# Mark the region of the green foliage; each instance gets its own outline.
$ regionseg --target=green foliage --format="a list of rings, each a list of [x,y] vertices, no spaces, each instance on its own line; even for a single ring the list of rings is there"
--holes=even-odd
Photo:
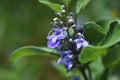
[[[103,58],[103,62],[105,67],[108,68],[114,67],[116,65],[120,62],[120,45],[116,45],[114,46],[107,51],[107,53]]]
[[[79,57],[80,62],[85,63],[86,63],[95,59],[98,57],[99,57],[103,54],[105,54],[106,50],[105,48],[94,46],[88,46],[84,48],[80,54],[80,59]]]
[[[56,64],[56,61],[53,61],[52,64],[58,71],[60,75],[62,75],[64,77],[68,77],[68,73],[67,75],[66,70],[63,65],[60,65]]]
[[[120,41],[120,36],[119,38],[120,30],[120,25],[118,21],[115,21],[111,23],[110,26],[110,27],[107,34],[101,42],[102,43],[96,46],[88,46],[84,48],[80,54],[80,61],[84,63],[86,63],[95,59],[103,54],[107,53],[106,52],[106,49],[114,45]],[[93,36],[96,37],[98,36]]]
[[[87,41],[88,40],[90,43],[94,45],[101,41],[101,38],[103,38],[105,36],[106,33],[105,33],[104,29],[101,26],[93,22],[89,22],[84,25],[84,29],[85,31],[84,31],[84,35]],[[93,34],[93,32],[95,33]],[[93,35],[94,35],[94,36]],[[96,37],[97,36],[97,37]]]
[[[107,34],[103,40],[101,44],[101,45],[105,47],[109,47],[119,42],[120,40],[119,33],[120,35],[120,25],[119,21],[115,21],[111,23],[110,26],[110,27]]]
[[[20,77],[17,75],[15,75],[17,74],[9,70],[7,70],[3,68],[1,68],[0,73],[0,80],[20,80]],[[7,76],[7,77],[6,78],[6,76]]]
[[[110,24],[115,20],[111,18],[107,18],[105,19],[101,19],[98,21],[96,21],[96,24],[100,25],[100,28],[101,26],[103,30],[102,30],[106,35],[110,27]]]
[[[58,11],[61,11],[61,6],[59,4],[55,3],[51,3],[50,1],[46,0],[39,0],[39,2],[44,4],[51,8],[52,10],[60,12]]]
[[[77,0],[76,8],[76,12],[77,14],[83,9],[84,9],[89,2],[91,0]]]
[[[90,67],[92,72],[92,76],[94,77],[94,80],[100,80],[100,78],[105,69],[103,64],[102,61],[101,57],[100,57],[96,59],[90,63]],[[101,80],[102,80],[102,79],[101,78]]]
[[[18,46],[30,45],[34,45],[39,44],[43,46],[45,46],[46,42],[46,36],[49,29],[49,24],[53,15],[51,11],[42,5],[37,3],[39,2],[35,0],[32,1],[30,0],[23,1],[19,0],[14,1],[6,0],[1,0],[0,3],[0,35],[0,80],[40,80],[38,79],[46,80],[50,79],[51,80],[65,80],[58,78],[58,77],[55,72],[54,69],[50,68],[50,63],[50,62],[46,60],[50,60],[49,57],[47,58],[42,57],[44,56],[49,56],[54,55],[52,50],[47,48],[30,46],[26,47],[20,48],[14,51],[10,57],[11,57],[11,61],[14,62],[18,59],[27,56],[32,56],[27,58],[23,59],[18,62],[14,63],[14,65],[9,64],[10,62],[8,57],[10,52]],[[74,1],[70,4],[72,0],[39,0],[41,3],[46,5],[50,8],[55,11],[61,11],[61,4],[60,6],[59,1],[62,1],[65,5],[69,5],[71,11],[75,9],[71,6],[71,5],[76,6],[76,14],[81,13],[80,17],[82,17],[81,20],[84,24],[84,19],[87,23],[83,26],[85,26],[85,37],[88,42],[92,45],[85,48],[84,48],[80,54],[80,56],[79,60],[83,63],[85,63],[91,61],[90,65],[93,73],[94,80],[99,80],[104,80],[105,76],[110,78],[106,79],[107,80],[119,80],[120,78],[120,53],[119,49],[120,49],[119,36],[120,32],[119,25],[118,21],[112,22],[114,18],[120,19],[120,8],[119,6],[120,0],[92,0],[91,1],[88,8],[84,9],[87,4],[90,0],[78,0]],[[62,76],[67,76],[67,74],[64,67],[56,64],[55,65],[56,61],[53,66],[61,72],[59,73],[64,75]],[[102,62],[97,61],[98,57],[100,58],[103,57],[102,60],[104,65],[102,65]],[[108,70],[106,75],[106,69],[104,72],[103,68],[105,66]],[[44,55],[41,57],[39,56],[34,56],[34,57],[31,55]],[[103,78],[101,79],[100,76],[103,71]],[[25,62],[26,60],[30,60],[29,62]],[[112,18],[106,18],[107,17],[108,17],[111,16]],[[54,2],[58,2],[59,3],[51,3]],[[75,2],[77,1],[77,5],[74,2]],[[48,62],[49,64],[44,63]],[[83,12],[80,10],[83,10],[84,8]],[[70,32],[72,33],[72,29]],[[107,19],[101,19],[105,18]],[[50,14],[45,14],[48,13]],[[91,22],[94,21],[96,22]],[[50,70],[52,71],[47,71]]]
[[[27,47],[23,47],[15,50],[11,55],[11,62],[17,61],[15,60],[23,57],[26,56],[40,55],[49,56],[51,56],[52,54],[56,55],[57,55],[56,51],[55,50],[44,47],[40,47],[30,46],[25,46]],[[51,53],[51,54],[50,54],[50,53]]]
[[[72,0],[61,0],[65,5],[69,5],[71,1]]]

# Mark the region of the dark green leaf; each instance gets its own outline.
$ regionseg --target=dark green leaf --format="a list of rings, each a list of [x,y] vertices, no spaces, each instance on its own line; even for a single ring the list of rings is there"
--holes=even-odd
[[[104,38],[102,43],[101,44],[102,46],[107,47],[111,46],[119,42],[120,40],[120,23],[117,21],[115,21],[111,23],[110,28],[105,38]]]
[[[55,69],[57,69],[60,75],[64,77],[68,77],[68,73],[67,75],[66,70],[64,66],[59,64],[59,65],[55,62],[57,61],[53,61],[52,63],[53,67],[55,67]]]
[[[104,71],[104,65],[103,65],[101,57],[98,58],[93,61],[91,61],[93,62],[89,64],[93,75],[94,75],[94,80],[100,80],[100,76]],[[99,69],[98,70],[98,68],[99,68]],[[102,80],[102,79],[101,78],[101,80]]]
[[[120,41],[120,35],[119,37],[120,33],[120,25],[118,21],[115,21],[111,23],[110,28],[108,31],[107,35],[105,37],[102,42],[103,43],[98,46],[88,46],[84,48],[80,54],[80,61],[84,63],[91,61],[105,53],[106,53],[106,49],[112,46]]]
[[[95,59],[100,56],[106,52],[106,49],[104,48],[93,46],[88,46],[84,48],[80,54],[80,59],[79,57],[80,61],[80,62],[85,63],[86,63]]]
[[[120,62],[120,45],[115,45],[115,46],[109,49],[107,53],[103,58],[103,63],[105,66],[105,67],[109,68],[114,66]]]
[[[88,22],[90,23],[86,23],[84,26],[85,32],[84,30],[84,35],[87,41],[88,40],[90,43],[95,44],[101,41],[101,40],[105,35],[105,33],[102,27],[99,25],[93,22]],[[93,33],[94,31],[94,35]]]
[[[56,3],[52,3],[47,0],[40,0],[38,1],[46,5],[52,9],[52,10],[60,12],[58,11],[61,11],[61,5],[60,5]]]
[[[118,80],[120,79],[120,61],[118,64],[113,67],[110,68],[110,71],[108,80]],[[116,78],[117,79],[115,79],[115,78]]]
[[[91,0],[77,0],[76,9],[76,13],[78,14],[82,8],[83,10],[89,2]]]
[[[105,34],[107,34],[108,31],[110,27],[110,25],[113,21],[114,20],[110,18],[106,18],[104,19],[103,19],[96,21],[96,24],[100,25],[100,27],[102,27]]]
[[[11,57],[11,62],[13,62],[22,57],[26,56],[39,55],[50,56],[53,52],[54,55],[58,55],[55,50],[44,47],[39,47],[31,46],[27,46],[25,47],[19,48],[12,52]],[[51,53],[51,54],[50,55],[50,53]]]

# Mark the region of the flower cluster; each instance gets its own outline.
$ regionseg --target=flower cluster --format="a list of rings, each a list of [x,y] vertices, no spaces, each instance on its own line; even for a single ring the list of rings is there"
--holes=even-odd
[[[54,18],[52,23],[51,23],[53,27],[49,33],[47,37],[48,41],[47,45],[48,45],[49,48],[56,48],[58,52],[60,55],[60,57],[58,61],[58,64],[60,64],[60,63],[64,65],[67,70],[68,71],[69,71],[73,68],[75,64],[78,60],[78,57],[81,50],[82,49],[90,44],[85,40],[83,35],[81,31],[81,29],[79,29],[79,28],[76,24],[76,22],[74,18],[73,19],[73,14],[71,12],[67,13],[66,9],[65,11],[65,6],[60,7],[63,9],[61,10],[63,11],[59,12],[56,13],[56,17]]]

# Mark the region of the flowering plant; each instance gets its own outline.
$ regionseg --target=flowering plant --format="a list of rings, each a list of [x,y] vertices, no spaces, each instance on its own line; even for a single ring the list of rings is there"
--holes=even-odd
[[[75,13],[69,6],[72,0],[60,0],[66,5],[62,5],[55,3],[53,3],[47,0],[38,0],[42,3],[46,5],[56,12],[56,16],[53,20],[53,22],[51,22],[52,28],[48,34],[47,38],[48,40],[47,44],[48,48],[46,47],[42,47],[28,46],[20,48],[14,51],[11,56],[11,60],[12,62],[21,57],[31,55],[43,55],[48,56],[53,54],[55,56],[59,56],[59,58],[57,62],[56,61],[57,65],[53,65],[56,67],[62,72],[64,71],[60,70],[58,63],[59,64],[63,64],[66,69],[66,70],[68,74],[70,73],[72,74],[68,77],[73,76],[72,79],[77,80],[81,79],[82,80],[94,80],[98,78],[99,77],[99,80],[107,80],[107,77],[104,76],[104,73],[108,74],[111,67],[113,67],[119,63],[120,59],[117,59],[117,56],[114,56],[115,57],[113,59],[111,55],[113,51],[115,55],[118,55],[120,51],[119,52],[120,44],[120,36],[119,38],[120,30],[120,21],[117,19],[112,18],[106,21],[101,22],[103,21],[89,22],[85,22],[83,23],[79,21],[79,13],[83,10],[90,0],[78,0],[76,5],[75,8]],[[92,65],[96,59],[97,59],[103,62],[104,68],[100,74],[100,76],[98,76],[94,71],[93,74],[91,69],[95,69],[94,68]],[[75,76],[72,75],[73,72],[74,73],[74,68],[75,69],[79,70],[78,71],[75,71],[75,73],[79,73],[77,72],[80,71],[80,74],[83,74],[78,77],[80,75]],[[102,25],[103,23],[103,22],[107,25]],[[97,67],[98,69],[99,67],[99,66]],[[93,33],[94,31],[94,35]],[[97,62],[96,65],[97,66]]]

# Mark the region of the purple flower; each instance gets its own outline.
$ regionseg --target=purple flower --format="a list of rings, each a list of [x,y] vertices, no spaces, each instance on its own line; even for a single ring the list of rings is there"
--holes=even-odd
[[[59,65],[61,63],[62,64],[66,67],[67,71],[70,71],[73,65],[72,59],[71,61],[73,55],[72,54],[70,50],[67,51],[61,51],[60,53],[61,57],[59,58],[58,63]]]
[[[89,44],[86,40],[81,37],[78,38],[73,41],[77,44],[76,45],[77,50],[80,49],[81,49],[89,45]]]
[[[65,38],[67,36],[64,34],[65,28],[61,28],[60,30],[60,28],[56,28],[55,31],[55,33],[51,35],[47,36],[47,39],[49,39],[47,44],[49,48],[54,48],[59,46],[60,42],[60,40]]]
[[[80,78],[81,77],[77,76],[73,79],[76,80],[80,80]]]

